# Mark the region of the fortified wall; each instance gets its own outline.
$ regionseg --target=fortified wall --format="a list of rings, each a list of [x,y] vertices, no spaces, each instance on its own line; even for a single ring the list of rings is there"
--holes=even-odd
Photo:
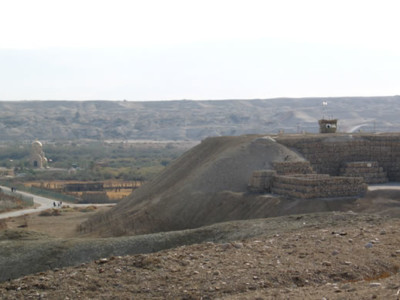
[[[367,189],[367,184],[384,183],[390,181],[400,181],[400,133],[385,134],[330,134],[277,136],[274,140],[300,154],[307,161],[299,162],[276,162],[273,166],[274,170],[260,170],[254,173],[249,183],[250,191],[269,192],[289,197],[302,199],[319,198],[353,197],[362,195]]]
[[[350,197],[361,195],[366,192],[367,186],[361,177],[351,177],[335,176],[335,177],[325,174],[305,174],[299,175],[293,174],[295,175],[277,175],[274,179],[271,191],[272,193],[287,196],[293,198],[305,199],[320,198],[327,198]]]
[[[322,134],[318,135],[297,135],[276,137],[276,141],[300,153],[305,159],[309,161],[312,167],[317,173],[335,176],[343,175],[346,164],[356,162],[365,162],[365,168],[373,167],[376,168],[378,173],[386,172],[388,181],[400,181],[400,133],[386,134],[342,134],[326,135]],[[359,175],[366,174],[365,170],[359,173]],[[376,175],[381,178],[382,174]]]

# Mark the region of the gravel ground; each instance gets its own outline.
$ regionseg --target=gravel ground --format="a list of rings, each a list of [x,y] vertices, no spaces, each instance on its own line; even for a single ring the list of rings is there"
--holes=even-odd
[[[316,215],[302,215],[264,220],[224,223],[210,230],[217,239],[219,227],[221,238],[227,227],[238,232],[245,227],[259,232],[251,238],[238,238],[230,241],[210,242],[182,246],[153,253],[127,256],[113,256],[72,267],[56,269],[1,283],[0,290],[3,299],[193,299],[372,299],[376,298],[399,299],[400,281],[400,220],[352,213],[333,213]]]

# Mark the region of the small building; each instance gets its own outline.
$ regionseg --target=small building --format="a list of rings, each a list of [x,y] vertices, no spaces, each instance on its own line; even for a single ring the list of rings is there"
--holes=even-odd
[[[336,133],[337,129],[337,119],[321,119],[318,121],[319,125],[319,132],[322,133]]]

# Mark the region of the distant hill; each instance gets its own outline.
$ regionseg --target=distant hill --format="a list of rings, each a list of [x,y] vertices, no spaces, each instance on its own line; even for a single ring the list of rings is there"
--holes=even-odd
[[[274,133],[281,131],[293,133],[299,131],[318,132],[317,121],[321,116],[339,118],[339,131],[399,131],[400,125],[400,96],[385,97],[307,98],[291,99],[287,98],[258,100],[239,100],[193,101],[188,100],[139,102],[123,101],[0,101],[0,140],[31,140],[37,138],[43,140],[82,139],[125,139],[176,140],[200,140],[210,136]],[[329,102],[325,112],[322,111],[322,101]]]

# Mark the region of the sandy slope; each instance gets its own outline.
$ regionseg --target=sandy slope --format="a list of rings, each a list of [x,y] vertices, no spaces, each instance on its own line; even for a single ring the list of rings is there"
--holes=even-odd
[[[84,232],[95,232],[101,235],[117,235],[136,234],[192,228],[223,221],[259,217],[272,216],[268,209],[260,210],[277,204],[281,200],[277,198],[244,194],[247,190],[248,179],[253,171],[259,169],[270,169],[274,161],[299,161],[304,159],[292,151],[268,137],[252,135],[245,136],[209,138],[187,152],[178,159],[153,181],[137,190],[127,199],[122,201],[113,209],[104,215],[93,218],[81,226]]]
[[[93,236],[118,236],[194,228],[224,221],[271,217],[283,215],[337,210],[342,211],[349,210],[372,213],[378,212],[395,216],[400,215],[400,210],[398,202],[400,191],[387,189],[372,191],[363,199],[316,199],[310,200],[290,199],[269,195],[252,194],[247,192],[247,184],[251,174],[255,170],[272,168],[272,163],[278,161],[303,161],[301,156],[275,141],[271,137],[252,135],[246,136],[209,138],[185,153],[153,181],[137,190],[128,198],[120,202],[117,206],[106,213],[94,216],[80,226],[83,234]]]

